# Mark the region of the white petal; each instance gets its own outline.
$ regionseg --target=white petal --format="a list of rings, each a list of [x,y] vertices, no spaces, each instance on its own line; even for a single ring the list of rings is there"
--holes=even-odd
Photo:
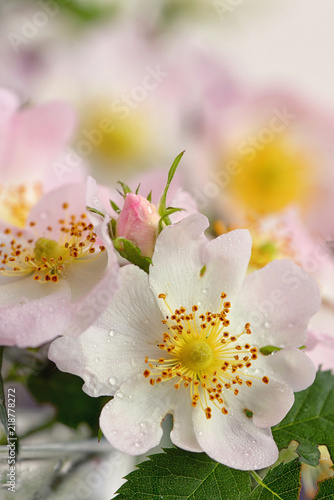
[[[204,264],[202,257],[202,247],[207,241],[203,231],[208,227],[208,219],[199,213],[186,218],[177,224],[166,227],[161,233],[157,240],[153,257],[153,265],[150,269],[150,285],[154,293],[156,298],[162,293],[167,294],[167,302],[173,311],[183,306],[189,311],[194,304],[197,304],[200,299],[199,293],[200,289],[200,272]],[[160,300],[161,309],[166,311],[166,315],[170,312],[165,308],[162,300]]]
[[[155,446],[159,444],[163,433],[161,426],[161,422],[165,415],[169,412],[170,406],[170,385],[162,383],[152,387],[141,375],[133,378],[121,386],[120,390],[116,394],[114,399],[103,408],[100,419],[100,426],[103,433],[107,440],[117,449],[131,455],[138,455],[146,452]]]
[[[116,332],[103,330],[93,325],[78,337],[64,337],[57,339],[51,344],[48,355],[51,360],[55,362],[60,370],[80,376],[85,382],[83,389],[86,393],[93,397],[104,395],[113,395],[120,386],[132,377],[140,373],[144,380],[142,373],[148,367],[145,363],[145,356],[152,355],[152,349],[145,342],[135,341]]]
[[[246,408],[254,413],[253,420],[254,425],[261,428],[270,427],[278,424],[286,415],[291,408],[294,402],[294,395],[292,389],[287,385],[274,379],[269,377],[269,384],[264,384],[261,379],[256,380],[250,377],[253,383],[251,387],[245,385],[238,387],[240,391],[236,397],[231,393],[228,397],[227,402],[232,404],[233,412],[237,409],[242,414]]]
[[[235,330],[241,332],[246,322],[251,324],[252,334],[249,339],[250,343],[255,342],[258,346],[273,345],[279,347],[299,347],[306,343],[306,328],[310,318],[318,311],[320,304],[320,291],[312,277],[292,262],[287,260],[276,260],[261,269],[250,274],[245,280],[236,303],[232,307],[229,319]]]
[[[234,301],[235,296],[239,291],[242,283],[245,277],[251,253],[252,242],[250,234],[248,230],[237,230],[224,234],[213,240],[208,242],[204,249],[203,258],[206,268],[201,284],[202,288],[206,292],[204,299],[208,309],[212,312],[216,312],[219,306],[221,293],[225,292],[227,296],[226,300]]]
[[[276,380],[289,385],[294,392],[302,391],[311,385],[315,379],[316,371],[314,364],[306,354],[298,349],[292,348],[287,348],[267,356],[260,355],[256,362],[256,366],[263,370],[263,375],[267,375],[269,379],[273,376]]]
[[[190,391],[181,386],[178,390],[171,388],[174,392],[171,404],[173,408],[172,412],[174,417],[173,420],[174,424],[170,436],[172,442],[180,448],[194,452],[201,452],[203,451],[197,440],[192,423],[192,417],[194,409],[191,405]]]
[[[251,420],[247,418],[243,412],[231,412],[224,416],[218,409],[213,406],[212,411],[212,418],[207,420],[202,409],[195,408],[193,420],[196,435],[199,443],[203,449],[210,457],[219,462],[230,467],[242,470],[252,470],[265,468],[273,464],[278,459],[278,449],[272,437],[270,429],[262,429],[255,427]]]
[[[156,346],[156,342],[161,342],[163,333],[166,329],[161,322],[163,317],[155,299],[149,287],[147,274],[136,266],[129,264],[120,269],[120,286],[113,297],[107,309],[96,323],[98,327],[107,331],[113,330],[115,334],[120,334],[134,342],[145,342],[149,345]]]

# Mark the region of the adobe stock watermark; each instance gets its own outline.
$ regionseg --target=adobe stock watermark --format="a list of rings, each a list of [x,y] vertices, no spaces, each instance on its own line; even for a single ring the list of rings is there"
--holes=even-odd
[[[68,4],[71,0],[59,0],[56,2],[53,0],[38,0],[39,9],[34,12],[31,17],[23,16],[21,19],[21,24],[19,32],[9,31],[7,37],[13,50],[18,53],[22,45],[25,46],[43,29],[48,25],[49,21],[57,15],[62,5]]]
[[[248,162],[252,162],[260,150],[261,152],[267,145],[273,141],[276,136],[284,131],[290,125],[292,121],[296,119],[296,115],[292,113],[284,105],[283,109],[273,108],[272,115],[269,120],[267,126],[260,129],[256,135],[249,135],[242,141],[238,145],[236,152]],[[202,189],[196,188],[191,192],[199,210],[205,209],[211,200],[222,194],[222,190],[226,188],[230,182],[232,178],[242,173],[242,168],[239,160],[231,160],[222,169],[215,171],[211,170],[208,175],[211,181],[206,182]]]
[[[110,113],[106,112],[105,116],[101,118],[97,126],[91,129],[83,129],[80,134],[82,137],[73,148],[67,148],[59,160],[53,162],[52,166],[59,181],[63,179],[64,175],[71,173],[80,165],[83,158],[87,158],[102,142],[105,136],[111,134],[116,130],[118,122],[127,120],[130,116],[132,111],[136,109],[144,101],[148,98],[149,94],[159,87],[162,83],[170,74],[158,64],[154,67],[150,66],[145,66],[145,73],[140,83],[132,88],[130,92],[121,94],[119,98],[113,100],[109,108]],[[111,114],[115,119],[110,118]]]
[[[218,16],[221,20],[225,19],[227,15],[234,11],[242,2],[243,4],[243,0],[213,0],[213,6]]]

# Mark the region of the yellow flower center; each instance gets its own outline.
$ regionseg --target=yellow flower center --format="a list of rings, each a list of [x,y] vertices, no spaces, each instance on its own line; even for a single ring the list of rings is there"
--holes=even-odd
[[[134,160],[144,163],[147,158],[147,152],[152,149],[152,141],[148,121],[144,113],[134,109],[127,115],[123,117],[120,106],[119,112],[113,112],[111,103],[106,102],[101,105],[96,103],[88,108],[83,119],[83,126],[89,132],[85,136],[85,140],[89,140],[92,144],[93,148],[104,160],[116,162],[128,162],[131,168]]]
[[[235,396],[239,395],[240,386],[251,387],[253,383],[252,379],[259,379],[254,375],[248,373],[249,369],[258,357],[258,349],[249,345],[248,338],[251,333],[250,324],[246,323],[242,332],[235,335],[226,330],[231,324],[227,317],[232,304],[226,300],[226,294],[222,292],[219,312],[213,313],[208,311],[203,314],[198,315],[198,306],[194,305],[190,313],[183,307],[173,312],[168,305],[165,294],[160,294],[159,298],[163,299],[172,314],[161,321],[169,328],[163,335],[163,340],[157,347],[164,351],[166,355],[158,359],[145,358],[145,362],[148,366],[143,373],[144,377],[149,379],[149,383],[153,386],[157,383],[172,381],[174,389],[189,388],[190,392],[191,405],[195,407],[199,404],[205,413],[207,419],[211,418],[212,409],[210,404],[214,405],[224,414],[228,413],[228,404],[226,396],[230,392]],[[265,376],[261,379],[264,384],[269,383],[269,378]]]
[[[206,341],[199,340],[195,338],[189,341],[183,348],[182,355],[181,359],[185,366],[186,366],[191,370],[196,371],[205,370],[211,366],[214,359],[214,351],[210,344]]]
[[[23,228],[24,227],[30,211],[32,207],[39,199],[43,195],[42,186],[38,183],[28,185],[6,186],[0,186],[0,218],[4,221],[17,227]]]
[[[285,226],[279,225],[269,230],[261,230],[255,220],[249,219],[245,225],[250,230],[252,237],[252,250],[248,270],[250,272],[260,269],[272,261],[278,259],[288,258],[298,263],[298,258],[294,249],[290,238],[284,234],[280,235],[279,232]],[[233,226],[228,227],[220,221],[215,221],[213,227],[216,235],[218,236],[239,227]]]
[[[243,154],[238,157],[240,172],[231,178],[229,188],[231,192],[244,207],[262,215],[279,211],[294,203],[303,205],[306,201],[310,201],[312,174],[309,161],[304,154],[291,148],[283,139],[277,138],[266,145],[262,145],[262,149],[253,152],[254,158]]]
[[[74,215],[69,216],[66,214],[65,218],[58,220],[60,236],[58,241],[50,238],[41,237],[33,238],[28,240],[24,238],[22,232],[18,231],[13,236],[9,244],[3,243],[0,244],[0,263],[3,265],[0,268],[0,275],[16,277],[32,274],[33,279],[42,283],[49,282],[57,283],[60,277],[63,277],[66,267],[76,261],[92,261],[88,257],[95,253],[93,260],[105,250],[104,246],[99,246],[100,251],[96,253],[96,236],[93,225],[87,222],[87,217],[84,213],[78,218]],[[64,203],[62,207],[67,213],[68,203]],[[12,233],[11,229],[6,229],[5,234],[9,235]],[[49,226],[45,229],[51,233],[54,229]],[[36,224],[32,221],[30,225],[32,229]]]

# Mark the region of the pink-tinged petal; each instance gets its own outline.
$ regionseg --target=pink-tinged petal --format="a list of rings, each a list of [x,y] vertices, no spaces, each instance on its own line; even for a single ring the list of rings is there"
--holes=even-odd
[[[221,299],[222,291],[227,294],[226,300],[234,301],[235,296],[239,291],[242,283],[245,277],[251,253],[252,240],[248,230],[236,230],[220,236],[213,240],[208,242],[203,251],[203,261],[207,267],[201,280],[201,287],[205,294],[204,300],[207,308],[213,312],[217,312]]]
[[[120,387],[116,393],[114,399],[103,408],[100,418],[100,426],[103,433],[106,438],[115,448],[131,455],[138,455],[146,452],[155,446],[159,444],[163,433],[161,426],[161,421],[169,411],[170,405],[170,392],[164,383],[157,385],[153,388],[144,377],[140,375],[131,379]]]
[[[116,256],[113,250],[111,249],[101,255],[94,261],[90,263],[76,262],[66,277],[70,286],[72,295],[72,302],[71,306],[72,314],[72,320],[70,328],[65,334],[75,336],[79,334],[83,331],[95,321],[107,307],[112,297],[119,285],[119,269]]]
[[[173,414],[173,428],[170,435],[171,440],[174,444],[182,449],[194,452],[201,452],[203,451],[197,440],[192,423],[193,408],[190,403],[191,402],[189,392],[182,387],[174,392],[172,403],[174,409],[170,412]]]
[[[130,264],[120,269],[120,286],[113,297],[108,308],[101,317],[97,320],[96,325],[107,332],[111,331],[115,332],[115,336],[121,334],[124,338],[129,339],[134,343],[143,342],[149,345],[156,346],[157,342],[161,341],[163,332],[167,329],[162,323],[162,315],[155,299],[149,287],[147,274],[136,266]]]
[[[98,187],[96,181],[92,177],[88,176],[87,180],[86,191],[86,202],[87,206],[92,208],[100,212],[106,216],[106,211],[103,205],[100,200],[99,192]],[[98,225],[101,224],[101,216],[90,211],[88,211],[89,218],[94,225]]]
[[[35,204],[30,212],[27,222],[27,228],[31,222],[35,224],[34,228],[39,237],[46,237],[52,239],[58,240],[61,234],[60,229],[62,225],[58,221],[62,219],[69,223],[71,215],[76,215],[77,217],[86,212],[86,183],[71,183],[65,184],[49,192],[45,195]],[[68,208],[63,208],[64,203],[68,204]],[[51,227],[52,231],[47,230],[47,227]]]
[[[317,368],[321,368],[323,370],[330,370],[334,371],[334,336],[329,335],[324,333],[320,333],[316,331],[309,332],[308,346],[305,351],[308,357],[310,358]]]
[[[180,221],[184,218],[194,214],[198,213],[198,209],[195,201],[191,195],[187,192],[180,188],[176,192],[172,199],[169,203],[169,207],[170,206],[184,209],[180,212],[176,212],[170,216],[171,220],[174,224]]]
[[[36,347],[52,340],[67,329],[70,323],[70,310],[68,306],[70,299],[70,292],[65,282],[61,287],[54,287],[54,292],[47,296],[41,294],[40,298],[36,298],[33,300],[28,296],[26,302],[0,309],[0,339],[1,345],[15,345],[22,348],[31,347]],[[42,289],[43,285],[36,283]]]
[[[19,101],[17,96],[12,92],[4,88],[0,88],[0,156],[1,182],[4,182],[8,167],[5,164],[3,160],[3,156],[8,139],[10,131],[11,125],[11,120],[13,116],[19,105]]]
[[[267,356],[260,355],[256,362],[256,367],[263,371],[263,375],[267,375],[269,378],[273,377],[277,380],[285,384],[289,385],[294,392],[302,391],[311,385],[315,379],[316,371],[315,366],[306,354],[299,349],[291,348],[287,348]]]
[[[44,297],[51,296],[55,294],[62,293],[70,294],[69,287],[66,282],[62,280],[58,284],[50,283],[41,283],[33,279],[33,276],[30,274],[23,277],[15,277],[8,280],[8,277],[4,276],[0,276],[0,308],[14,306],[21,303],[24,304],[29,301],[40,300]]]
[[[194,427],[197,439],[203,450],[213,459],[230,467],[242,470],[253,470],[265,468],[273,464],[278,459],[278,449],[272,437],[270,429],[261,429],[255,426],[252,422],[243,412],[237,411],[231,412],[224,416],[217,408],[213,406],[211,419],[206,419],[203,410],[199,408],[195,408],[193,419]]]
[[[48,174],[50,174],[51,163],[66,144],[74,131],[75,121],[75,117],[73,109],[65,103],[61,102],[54,102],[49,104],[44,104],[21,111],[14,116],[11,125],[11,130],[7,142],[7,146],[2,159],[10,175],[10,179],[6,179],[7,182],[17,182],[17,179],[24,180],[40,180]]]
[[[208,221],[206,217],[200,214],[196,214],[184,219],[177,224],[166,227],[160,234],[156,242],[155,251],[152,259],[153,263],[150,269],[150,285],[156,297],[161,293],[166,294],[168,303],[173,311],[183,306],[189,311],[193,305],[197,303],[202,298],[200,277],[200,272],[204,264],[202,256],[202,248],[207,242],[204,232],[208,225]],[[164,303],[161,299],[158,305],[169,314],[168,309],[164,307]]]
[[[263,268],[250,274],[245,280],[235,305],[231,308],[230,320],[236,331],[242,331],[246,322],[250,323],[252,332],[251,340],[259,346],[272,345],[279,347],[299,347],[306,343],[306,330],[309,320],[318,310],[320,306],[320,291],[313,278],[293,262],[286,260],[278,260],[270,263]]]

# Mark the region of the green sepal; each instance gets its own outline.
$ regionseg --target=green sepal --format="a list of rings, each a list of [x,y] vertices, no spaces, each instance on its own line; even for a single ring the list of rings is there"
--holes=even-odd
[[[98,440],[98,442],[100,442],[103,436],[103,433],[100,427],[98,430],[98,436],[97,434]]]
[[[127,259],[131,263],[136,265],[149,274],[149,267],[152,262],[149,257],[145,257],[141,255],[141,251],[134,243],[129,240],[125,238],[120,237],[114,239],[113,242],[115,248],[123,258]]]
[[[176,170],[185,151],[183,151],[176,157],[168,173],[168,176],[166,185],[158,205],[158,212],[161,217],[165,217],[167,209],[166,206],[166,199],[169,188],[176,171]]]
[[[150,204],[152,200],[152,190],[151,190],[147,197],[147,199],[149,202]]]
[[[124,198],[125,198],[126,194],[131,193],[132,193],[132,190],[129,188],[130,187],[121,181],[116,182],[121,185],[123,189],[123,194],[121,193]]]
[[[272,354],[274,352],[279,351],[282,349],[280,348],[275,346],[267,345],[268,346],[263,346],[260,350],[261,353],[266,356]]]
[[[108,224],[108,229],[109,235],[112,241],[113,240],[116,238],[116,219],[112,218],[111,218]]]
[[[101,216],[103,218],[106,216],[103,213],[96,209],[92,207],[86,206],[86,209],[91,212]]]
[[[135,192],[135,193],[137,196],[140,188],[141,183],[139,183],[137,188]]]
[[[118,214],[122,213],[121,212],[121,209],[119,208],[117,204],[110,199],[111,200],[109,200],[112,207],[114,211]]]
[[[168,207],[168,208],[165,213],[165,215],[160,218],[159,223],[159,233],[161,232],[164,227],[164,223],[166,225],[171,225],[171,220],[170,222],[169,216],[176,212],[182,211],[185,209],[179,208]]]

